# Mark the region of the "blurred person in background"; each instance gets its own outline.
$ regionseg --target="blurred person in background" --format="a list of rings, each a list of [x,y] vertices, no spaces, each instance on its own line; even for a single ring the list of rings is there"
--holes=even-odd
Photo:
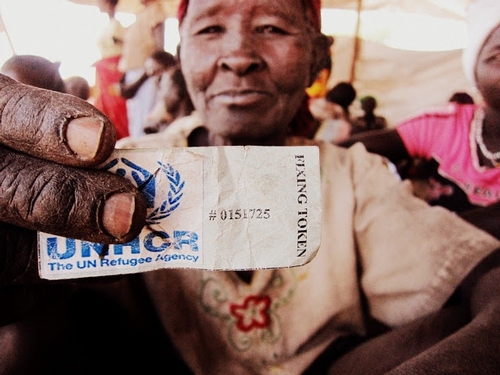
[[[91,91],[90,86],[87,80],[80,76],[72,76],[64,79],[65,87],[65,92],[80,98],[86,101],[90,99],[91,95]]]
[[[191,114],[194,109],[185,82],[180,65],[176,65],[161,73],[156,104],[146,119],[144,130],[146,134],[157,133],[161,132],[167,128],[171,123],[177,119]]]
[[[164,42],[165,22],[167,15],[160,1],[158,0],[139,0],[144,7],[136,16],[135,22],[127,28],[123,41],[122,56],[119,63],[119,69],[124,75],[122,80],[125,85],[131,85],[138,81],[142,77],[145,72],[145,68],[146,60],[156,52],[164,50]],[[145,119],[153,107],[156,97],[156,83],[152,80],[145,80],[137,90],[133,96],[127,98],[127,110],[130,136],[137,136],[144,135],[143,127]]]
[[[117,134],[117,139],[125,137],[129,135],[128,124],[128,118],[126,106],[126,99],[121,96],[120,92],[119,83],[123,75],[118,68],[118,64],[121,57],[123,41],[125,29],[115,17],[116,8],[118,4],[118,0],[97,0],[97,4],[101,12],[107,14],[109,18],[109,23],[101,32],[97,41],[97,45],[101,55],[101,59],[94,63],[96,70],[95,98],[94,105],[105,114],[106,114],[115,127]]]
[[[130,137],[139,137],[147,134],[146,128],[150,125],[148,119],[158,103],[158,96],[162,90],[162,77],[168,70],[174,67],[178,64],[177,58],[170,53],[164,50],[157,50],[145,60],[143,74],[133,81],[126,82],[126,78],[120,81],[120,87],[121,95],[128,100],[134,99],[145,86],[149,89],[141,92],[144,100],[148,94],[152,97],[142,101],[144,108],[138,113],[133,114],[138,122],[140,119],[141,128],[136,130]],[[139,114],[144,117],[139,119]],[[149,103],[147,108],[145,102]],[[169,81],[164,80],[164,84]],[[145,112],[148,107],[149,111]]]
[[[65,84],[59,72],[60,62],[53,62],[43,57],[35,55],[15,55],[4,62],[0,72],[20,82],[41,88],[59,92],[66,92]]]
[[[351,122],[350,107],[356,96],[356,91],[352,84],[347,82],[340,82],[332,88],[328,90],[324,98],[311,99],[309,102],[309,107],[313,115],[320,123],[318,128],[313,139],[326,141],[337,144],[344,141],[350,137],[352,127]]]
[[[385,117],[375,114],[375,110],[378,104],[376,98],[372,96],[368,95],[363,97],[359,100],[364,114],[353,119],[352,122],[352,127],[351,134],[374,130],[386,129],[388,125]]]
[[[467,16],[468,43],[462,54],[463,67],[465,75],[481,96],[481,102],[474,104],[467,99],[465,104],[451,99],[443,105],[425,109],[408,117],[397,124],[395,128],[358,134],[351,138],[342,145],[349,146],[356,142],[362,142],[369,151],[385,156],[396,164],[416,158],[424,160],[429,183],[424,199],[432,205],[438,205],[466,216],[489,222],[500,211],[500,69],[498,47],[500,43],[500,2],[493,0],[475,0],[470,4]],[[497,229],[499,224],[490,222],[492,229]]]

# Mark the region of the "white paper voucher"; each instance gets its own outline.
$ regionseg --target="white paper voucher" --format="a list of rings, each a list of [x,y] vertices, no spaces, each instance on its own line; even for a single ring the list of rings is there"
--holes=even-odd
[[[319,152],[316,146],[282,147],[228,146],[213,147],[125,150],[116,150],[101,168],[126,177],[142,190],[148,205],[147,224],[139,236],[129,243],[120,245],[104,245],[39,233],[39,268],[41,277],[47,279],[65,279],[134,273],[166,268],[190,268],[214,270],[243,270],[300,266],[311,261],[320,246],[321,226],[321,202]]]

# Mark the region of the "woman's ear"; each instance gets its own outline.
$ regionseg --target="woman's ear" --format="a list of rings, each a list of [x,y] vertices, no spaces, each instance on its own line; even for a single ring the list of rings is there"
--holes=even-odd
[[[309,85],[312,85],[316,79],[319,73],[322,69],[326,68],[330,69],[332,64],[331,57],[331,53],[330,49],[334,42],[334,38],[320,33],[317,33],[313,38],[313,58],[311,66],[311,70],[310,79]]]

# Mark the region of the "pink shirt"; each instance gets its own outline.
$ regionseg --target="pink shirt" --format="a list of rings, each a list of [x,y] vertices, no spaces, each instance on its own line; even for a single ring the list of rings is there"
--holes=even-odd
[[[438,173],[442,176],[458,185],[466,194],[470,202],[475,205],[486,206],[500,200],[500,168],[489,168],[480,166],[477,153],[477,145],[474,138],[474,131],[472,121],[476,105],[458,105],[451,103],[445,106],[431,110],[408,119],[399,124],[396,129],[411,156],[426,159],[435,159],[439,165]]]

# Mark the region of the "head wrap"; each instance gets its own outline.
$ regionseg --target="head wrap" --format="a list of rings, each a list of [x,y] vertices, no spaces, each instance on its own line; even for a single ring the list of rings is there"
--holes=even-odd
[[[462,55],[462,61],[465,75],[472,83],[476,84],[475,74],[478,56],[483,46],[487,39],[500,23],[500,0],[471,0],[468,6],[466,19],[468,30],[468,41]]]
[[[180,0],[179,5],[177,11],[177,18],[180,24],[182,22],[186,14],[189,1],[190,0]]]
[[[308,100],[309,98],[306,93],[306,96],[290,126],[291,126],[291,135],[302,136],[312,139],[317,128],[317,124],[309,109]],[[309,21],[316,31],[321,32],[321,0],[302,0],[306,10]],[[189,0],[180,0],[177,12],[177,18],[180,25],[186,16]]]

